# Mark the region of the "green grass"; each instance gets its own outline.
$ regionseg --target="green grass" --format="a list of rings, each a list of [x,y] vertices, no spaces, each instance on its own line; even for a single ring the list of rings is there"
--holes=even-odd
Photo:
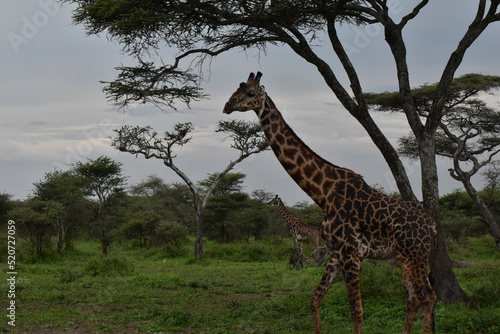
[[[19,260],[18,264],[15,329],[2,322],[0,331],[15,333],[265,333],[312,333],[312,323],[308,307],[309,298],[323,271],[322,267],[311,267],[296,271],[289,268],[288,259],[291,240],[285,240],[284,244],[278,245],[265,241],[243,244],[220,245],[210,242],[205,242],[205,259],[199,262],[192,261],[190,243],[183,246],[180,257],[170,257],[161,250],[135,248],[126,244],[113,246],[109,258],[100,258],[98,243],[86,241],[76,241],[75,248],[65,256],[48,258],[38,263],[29,263]],[[492,239],[487,237],[480,239],[470,239],[466,248],[451,245],[455,258],[481,263],[475,267],[455,269],[463,289],[479,304],[479,311],[471,311],[462,305],[443,305],[438,303],[436,307],[437,332],[454,334],[481,333],[489,334],[500,333],[500,288],[498,284],[500,270],[500,252],[494,249]],[[381,262],[365,261],[362,270],[362,282],[364,309],[364,334],[401,333],[405,314],[404,290],[398,269]],[[325,297],[321,310],[324,332],[352,333],[345,288],[340,278]],[[421,333],[421,323],[417,320],[413,333]]]

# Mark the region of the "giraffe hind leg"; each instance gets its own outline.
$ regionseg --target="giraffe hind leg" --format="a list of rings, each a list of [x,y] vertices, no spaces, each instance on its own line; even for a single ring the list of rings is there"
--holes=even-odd
[[[340,273],[340,268],[337,256],[332,255],[326,267],[323,275],[319,283],[315,289],[311,297],[310,302],[310,308],[313,318],[314,324],[315,334],[322,334],[321,326],[320,311],[320,307],[322,300],[324,296]]]
[[[423,330],[424,334],[430,334],[435,332],[434,323],[434,310],[433,312],[435,302],[437,297],[426,275],[424,279],[424,284],[422,287],[420,295],[423,296],[421,302],[422,306],[423,326]]]
[[[403,334],[410,334],[418,309],[422,306],[423,328],[423,334],[431,334],[433,331],[433,308],[436,296],[428,279],[426,271],[427,267],[425,264],[419,266],[414,263],[402,263],[402,270],[403,278],[407,293],[407,310]]]

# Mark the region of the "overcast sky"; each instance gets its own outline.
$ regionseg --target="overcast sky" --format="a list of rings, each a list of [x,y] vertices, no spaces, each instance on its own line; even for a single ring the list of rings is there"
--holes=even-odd
[[[45,173],[57,168],[66,170],[69,164],[106,155],[123,164],[124,174],[129,177],[129,185],[138,183],[149,175],[156,174],[169,183],[182,181],[158,160],[148,160],[115,150],[110,145],[111,131],[125,125],[150,125],[158,132],[171,130],[176,123],[192,122],[195,127],[192,142],[177,152],[176,164],[195,182],[203,179],[210,173],[221,171],[239,153],[229,148],[222,135],[214,132],[217,121],[235,119],[256,120],[253,112],[224,115],[220,112],[226,100],[251,71],[262,71],[264,75],[261,82],[296,133],[315,151],[331,162],[351,169],[363,175],[369,184],[377,184],[389,191],[397,191],[387,166],[366,133],[338,102],[322,81],[315,68],[305,63],[286,47],[270,47],[266,56],[240,52],[227,53],[214,60],[203,87],[210,99],[195,103],[188,109],[178,103],[179,112],[166,113],[146,105],[125,113],[117,112],[106,100],[99,80],[112,81],[118,72],[113,68],[122,64],[133,65],[132,61],[121,55],[120,47],[103,36],[86,36],[82,26],[73,25],[71,19],[72,7],[55,5],[51,0],[33,1],[2,1],[0,5],[1,56],[0,99],[0,191],[13,194],[15,199],[22,199],[32,193],[33,183],[42,180]],[[412,86],[437,82],[447,60],[475,13],[475,1],[465,0],[432,1],[407,28],[406,37]],[[352,53],[353,61],[358,68],[365,91],[379,92],[397,89],[394,66],[380,30],[373,26],[368,30],[343,27],[342,37]],[[283,170],[269,150],[246,160],[234,170],[246,174],[246,192],[260,189],[279,194],[288,205],[309,199]],[[489,27],[468,52],[457,74],[476,73],[500,75],[500,23]],[[398,137],[410,133],[406,122],[401,116],[374,114],[375,119],[391,142],[396,143]],[[440,190],[443,195],[462,186],[451,178],[446,173],[451,161],[440,160]],[[420,173],[418,164],[405,161],[415,191],[420,198]],[[401,1],[396,8],[401,13],[406,13],[415,1]],[[163,59],[169,59],[176,51],[164,50]],[[326,45],[320,52],[326,54],[331,51]]]

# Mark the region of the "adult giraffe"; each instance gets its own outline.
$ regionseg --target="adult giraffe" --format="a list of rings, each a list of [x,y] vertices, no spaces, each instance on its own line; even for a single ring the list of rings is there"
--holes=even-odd
[[[423,320],[423,334],[429,334],[432,330],[432,317],[433,307],[436,296],[428,278],[428,260],[435,257],[434,251],[437,246],[437,233],[435,220],[417,204],[385,195],[368,186],[360,175],[348,169],[337,166],[325,160],[309,148],[294,132],[285,121],[273,102],[260,84],[261,72],[251,73],[246,83],[243,81],[224,106],[223,112],[229,114],[235,111],[255,110],[272,150],[284,168],[300,187],[322,208],[324,216],[321,235],[332,254],[323,275],[310,300],[310,306],[314,321],[315,333],[321,333],[320,306],[322,299],[341,271],[347,288],[354,333],[361,334],[363,313],[360,286],[360,273],[361,261],[366,258],[383,259],[394,257],[399,261],[407,294],[407,309],[403,334],[410,334],[417,310],[422,306]]]

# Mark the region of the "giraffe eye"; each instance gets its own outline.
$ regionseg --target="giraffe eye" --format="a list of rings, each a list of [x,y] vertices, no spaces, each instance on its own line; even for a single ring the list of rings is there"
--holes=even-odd
[[[254,97],[256,94],[255,90],[253,90],[246,93],[246,95],[250,97]]]

